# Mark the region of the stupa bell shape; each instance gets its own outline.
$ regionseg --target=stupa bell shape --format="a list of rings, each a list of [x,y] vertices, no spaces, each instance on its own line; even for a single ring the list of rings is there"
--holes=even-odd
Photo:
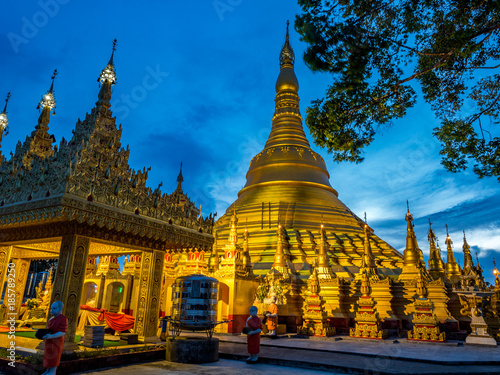
[[[280,223],[287,232],[288,240],[283,249],[285,261],[292,263],[308,277],[316,257],[317,248],[321,240],[316,231],[323,216],[327,242],[330,246],[331,263],[337,276],[349,276],[348,266],[361,266],[364,244],[363,221],[352,213],[347,206],[338,199],[338,193],[331,185],[329,180],[330,176],[323,158],[311,148],[304,131],[299,106],[299,84],[294,69],[294,53],[289,41],[288,27],[286,39],[280,54],[280,70],[276,83],[275,111],[272,120],[272,128],[263,150],[252,159],[246,177],[246,183],[238,194],[238,199],[227,209],[225,214],[215,223],[221,249],[228,239],[231,226],[230,221],[231,216],[235,211],[239,217],[246,220],[251,240],[248,245],[255,274],[264,274],[271,269],[276,251],[275,240],[275,229]],[[380,268],[396,268],[396,264],[402,263],[402,255],[374,235],[373,238],[378,245],[375,257]],[[334,247],[339,252],[333,256]]]

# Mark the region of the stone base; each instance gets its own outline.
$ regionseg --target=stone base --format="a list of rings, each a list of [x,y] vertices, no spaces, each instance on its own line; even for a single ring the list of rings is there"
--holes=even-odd
[[[120,334],[120,342],[127,343],[128,345],[137,344],[138,342],[138,336],[137,334],[129,333],[124,333]]]
[[[145,343],[161,343],[161,341],[159,337],[155,336],[149,336],[145,337],[143,337],[139,338]]]
[[[166,360],[171,362],[184,363],[191,363],[196,364],[216,362],[219,358],[219,339],[215,338],[210,339],[206,338],[184,337],[178,337],[174,339],[170,338],[166,339]]]
[[[286,334],[286,330],[287,326],[284,324],[277,324],[276,330],[276,334],[278,335],[282,335]],[[266,325],[264,323],[261,333],[261,335],[265,335],[269,333],[269,331]]]
[[[495,347],[497,346],[497,342],[493,337],[489,336],[482,336],[470,334],[466,338],[466,344],[471,345],[496,346]]]

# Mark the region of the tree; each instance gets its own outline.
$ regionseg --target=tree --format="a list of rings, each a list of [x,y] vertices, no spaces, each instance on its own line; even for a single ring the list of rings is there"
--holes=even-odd
[[[297,0],[303,12],[296,17],[295,28],[309,45],[304,55],[305,62],[314,71],[330,72],[334,82],[327,90],[325,98],[315,100],[307,110],[306,122],[317,144],[332,153],[334,161],[362,162],[364,148],[373,141],[379,127],[405,115],[416,102],[417,94],[411,84],[419,83],[425,99],[442,123],[432,132],[441,143],[442,163],[447,170],[454,172],[465,170],[471,161],[475,173],[481,178],[485,176],[497,176],[500,182],[500,139],[491,135],[492,128],[497,124],[500,111],[500,77],[498,73],[500,53],[500,1],[484,0]]]

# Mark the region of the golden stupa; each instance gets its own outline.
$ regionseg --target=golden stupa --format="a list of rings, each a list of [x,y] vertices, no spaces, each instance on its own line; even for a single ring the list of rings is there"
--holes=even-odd
[[[325,247],[332,270],[338,277],[351,277],[358,273],[364,251],[364,222],[357,216],[338,198],[338,194],[329,181],[330,176],[322,157],[312,150],[304,132],[299,107],[299,84],[294,71],[294,53],[289,41],[288,25],[286,39],[279,56],[280,71],[276,84],[275,110],[270,134],[263,150],[252,159],[246,177],[246,185],[238,192],[238,198],[216,223],[217,247],[220,254],[229,236],[232,215],[236,215],[240,223],[238,231],[248,233],[248,248],[255,275],[264,275],[273,267],[288,268],[290,272],[302,279],[309,277],[320,247]],[[376,266],[381,274],[390,276],[399,274],[403,264],[403,255],[372,233],[370,240]],[[282,249],[283,256],[275,256],[277,248]],[[283,228],[284,232],[283,241],[279,234]]]

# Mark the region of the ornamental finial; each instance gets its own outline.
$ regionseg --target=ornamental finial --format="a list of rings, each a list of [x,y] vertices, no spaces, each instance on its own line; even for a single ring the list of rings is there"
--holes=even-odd
[[[293,67],[295,58],[294,52],[290,44],[289,39],[289,22],[287,19],[286,39],[281,51],[279,59],[280,61],[280,66],[283,67],[288,65],[289,66]]]
[[[7,134],[8,128],[7,107],[8,102],[11,96],[11,93],[9,92],[6,97],[5,101],[5,105],[3,110],[0,114],[0,131],[3,133],[4,130]]]
[[[406,201],[407,205],[407,213],[405,219],[405,220],[409,222],[413,220],[413,217],[410,212],[409,207],[409,202],[408,200]]]
[[[114,39],[112,45],[112,51],[110,59],[107,65],[102,71],[98,80],[101,84],[105,82],[105,81],[109,81],[110,84],[113,85],[115,84],[117,80],[116,75],[114,64],[114,52],[116,51],[117,39]]]
[[[56,102],[54,96],[54,82],[58,74],[57,69],[55,69],[51,78],[52,82],[49,91],[44,95],[43,95],[41,100],[36,109],[43,110],[44,107],[48,107],[50,112],[51,111],[55,111],[52,113],[55,114]]]

